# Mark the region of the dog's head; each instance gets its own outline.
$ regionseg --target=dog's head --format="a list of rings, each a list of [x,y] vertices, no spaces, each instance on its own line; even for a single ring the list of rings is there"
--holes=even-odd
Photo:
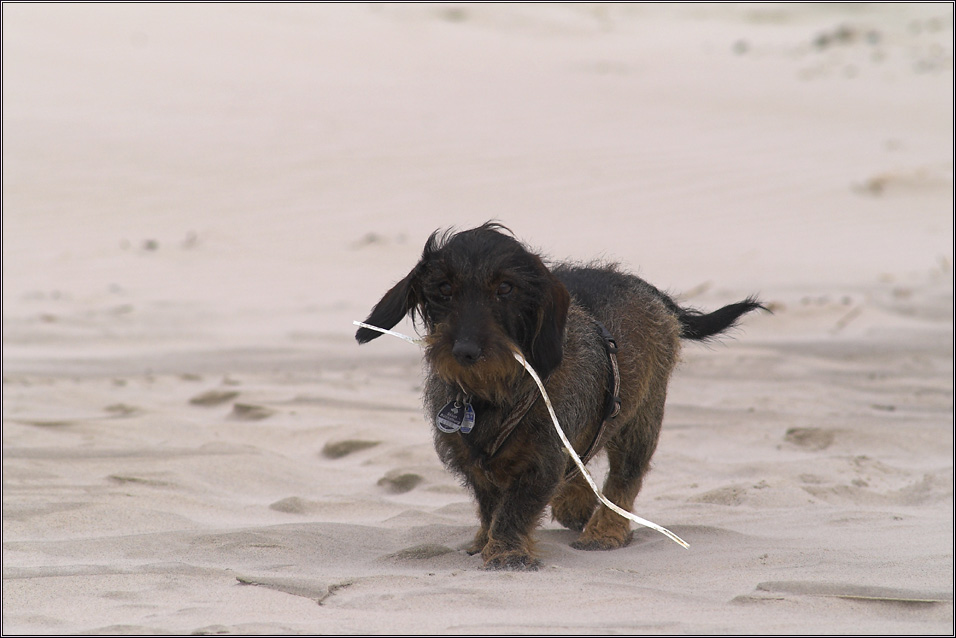
[[[387,292],[370,313],[366,323],[387,329],[393,327],[408,313],[420,320],[426,331],[426,357],[434,372],[447,382],[459,385],[468,393],[490,400],[498,400],[507,395],[521,371],[511,352],[517,348],[544,379],[562,360],[564,331],[570,300],[567,290],[538,257],[513,238],[502,225],[487,223],[477,228],[457,233],[433,233],[426,243],[421,259],[408,275]],[[355,334],[360,344],[380,336],[377,331],[361,328]]]

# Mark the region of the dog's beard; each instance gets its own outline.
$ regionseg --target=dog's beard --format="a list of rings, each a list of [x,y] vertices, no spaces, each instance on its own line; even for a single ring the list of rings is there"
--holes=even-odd
[[[516,344],[505,337],[496,338],[482,348],[481,354],[476,362],[470,365],[461,365],[453,354],[453,341],[439,330],[426,336],[425,358],[432,372],[449,385],[457,386],[466,394],[500,405],[506,405],[514,401],[523,370],[514,357],[514,352],[521,352]]]

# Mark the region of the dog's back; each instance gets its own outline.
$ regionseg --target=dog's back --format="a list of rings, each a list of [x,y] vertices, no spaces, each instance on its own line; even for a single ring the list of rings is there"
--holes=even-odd
[[[599,321],[607,321],[613,316],[615,308],[623,299],[637,295],[650,301],[657,298],[678,320],[681,327],[680,336],[685,339],[706,340],[724,332],[735,325],[741,316],[753,310],[766,308],[753,297],[723,307],[713,312],[705,314],[693,309],[681,307],[668,295],[639,277],[619,271],[614,265],[595,265],[579,266],[568,264],[559,264],[552,269],[553,274],[564,284],[573,298]]]
[[[614,312],[614,308],[623,301],[632,297],[636,294],[647,299],[670,300],[667,296],[656,288],[638,277],[618,270],[614,265],[595,265],[579,266],[568,264],[559,264],[552,269],[553,274],[564,284],[574,300],[597,319],[602,322],[610,319]]]

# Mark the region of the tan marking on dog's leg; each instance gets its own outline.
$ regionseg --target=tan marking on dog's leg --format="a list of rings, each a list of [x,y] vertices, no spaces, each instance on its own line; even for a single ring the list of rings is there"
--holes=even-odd
[[[667,376],[662,374],[649,388],[649,394],[630,422],[624,424],[613,436],[606,446],[609,464],[609,470],[603,492],[610,501],[627,511],[632,511],[635,500],[641,489],[644,478],[650,467],[650,461],[655,450],[663,418]],[[604,506],[600,506],[589,521],[581,535],[571,546],[577,549],[592,550],[608,550],[623,547],[629,544],[633,536],[628,520]]]
[[[608,550],[620,548],[629,544],[633,536],[628,520],[604,506],[599,506],[590,519],[578,539],[571,544],[573,548],[583,550]],[[630,511],[640,487],[638,484],[637,489],[633,489],[626,493],[616,493],[612,490],[605,489],[605,496],[614,503],[623,509]]]

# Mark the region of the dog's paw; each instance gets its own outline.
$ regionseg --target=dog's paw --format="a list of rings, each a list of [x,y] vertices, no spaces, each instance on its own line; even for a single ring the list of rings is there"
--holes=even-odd
[[[583,530],[593,514],[597,505],[597,499],[586,484],[582,486],[575,482],[563,486],[550,502],[553,519],[568,529],[579,532]]]
[[[573,531],[581,532],[592,515],[593,507],[586,511],[580,510],[576,511],[559,507],[552,505],[552,518],[564,527]]]
[[[518,551],[510,551],[496,554],[485,559],[483,569],[488,570],[532,571],[537,571],[542,565],[541,561],[524,552]]]
[[[633,538],[633,531],[628,531],[622,536],[609,536],[595,537],[585,533],[575,541],[571,543],[571,547],[578,550],[593,551],[604,551],[622,548],[630,544]]]

